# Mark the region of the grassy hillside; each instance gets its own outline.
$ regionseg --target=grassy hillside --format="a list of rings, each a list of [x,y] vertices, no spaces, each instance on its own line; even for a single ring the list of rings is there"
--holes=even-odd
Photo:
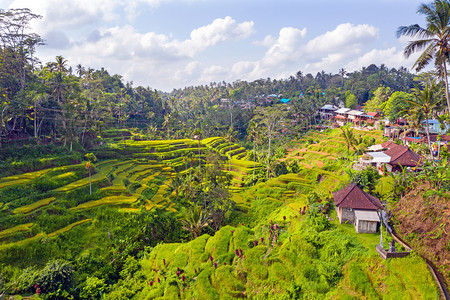
[[[435,298],[437,288],[422,259],[414,255],[400,260],[381,261],[374,249],[379,239],[379,234],[356,234],[353,226],[338,224],[329,193],[344,186],[350,180],[346,171],[350,166],[353,157],[343,157],[347,150],[337,129],[321,133],[313,132],[290,144],[286,156],[280,159],[288,165],[291,172],[245,187],[245,177],[255,172],[264,170],[264,165],[244,159],[247,154],[245,149],[220,137],[210,138],[201,141],[183,140],[149,141],[111,140],[94,151],[98,159],[95,164],[95,173],[90,180],[83,164],[68,165],[0,178],[0,253],[1,275],[10,293],[35,294],[33,279],[51,259],[64,258],[72,264],[75,273],[73,286],[67,289],[79,297],[103,294],[106,299],[138,299],[171,298],[208,299],[241,297],[282,299],[287,298],[395,298],[404,293],[413,298]],[[219,154],[222,169],[231,175],[230,191],[236,207],[228,217],[228,224],[215,232],[210,228],[205,228],[202,235],[193,241],[178,221],[189,201],[178,196],[179,178],[190,177],[198,164],[205,168],[209,151]],[[380,132],[355,132],[381,141]],[[88,192],[92,182],[92,195]],[[413,278],[409,274],[421,274]]]
[[[448,286],[450,286],[450,211],[449,207],[450,199],[450,193],[436,190],[427,183],[422,183],[392,206],[395,218],[395,227],[402,238],[406,241],[421,255],[425,257],[438,267],[439,271],[444,276]]]

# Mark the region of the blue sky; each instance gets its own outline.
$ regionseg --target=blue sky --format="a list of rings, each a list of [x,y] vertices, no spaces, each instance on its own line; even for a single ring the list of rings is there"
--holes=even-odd
[[[31,29],[43,37],[48,43],[37,50],[42,62],[53,61],[58,54],[64,56],[72,67],[80,63],[86,67],[99,68],[103,67],[111,73],[123,75],[125,81],[166,91],[192,85],[207,84],[213,81],[255,80],[259,78],[285,78],[299,71],[315,74],[322,70],[328,73],[336,73],[341,67],[351,72],[373,63],[379,65],[383,63],[389,67],[411,67],[416,56],[406,59],[401,55],[407,39],[396,39],[395,32],[399,25],[423,24],[424,18],[415,12],[422,1],[410,0],[347,0],[343,1],[321,0],[310,1],[300,0],[131,0],[0,0],[1,9],[26,7],[43,16],[42,20],[33,23]]]

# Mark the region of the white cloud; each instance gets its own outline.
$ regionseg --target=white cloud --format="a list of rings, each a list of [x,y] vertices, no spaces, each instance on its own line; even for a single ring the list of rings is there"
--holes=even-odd
[[[313,38],[308,41],[305,41],[307,30],[288,27],[282,28],[277,39],[269,48],[261,59],[251,62],[246,61],[236,62],[232,68],[232,72],[238,78],[242,78],[255,79],[263,77],[268,77],[279,78],[288,74],[292,74],[301,69],[305,72],[309,72],[314,73],[322,70],[333,71],[347,64],[360,56],[368,46],[371,43],[376,41],[378,37],[378,29],[369,25],[355,25],[348,23],[339,25],[333,30]],[[270,43],[270,35],[261,44],[270,44],[265,42],[266,40]]]
[[[237,24],[235,20],[229,16],[222,19],[220,18],[216,19],[210,24],[193,30],[190,35],[190,39],[184,41],[180,43],[174,40],[173,45],[181,52],[189,56],[193,57],[196,53],[216,44],[222,42],[229,40],[234,40],[245,39],[253,33],[253,29],[254,23],[251,21]]]
[[[20,8],[27,7],[34,13],[42,15],[43,19],[33,23],[35,30],[42,34],[55,29],[74,29],[103,21],[111,21],[116,20],[120,17],[115,12],[116,7],[120,4],[120,0],[73,0],[69,1],[51,0],[14,0],[9,7],[12,8]]]
[[[253,42],[254,45],[258,45],[267,47],[271,47],[272,45],[276,43],[277,40],[271,35],[267,35],[262,41],[257,41]]]
[[[375,64],[377,65],[384,64],[392,68],[394,67],[397,68],[401,66],[412,66],[415,60],[419,57],[419,53],[414,54],[407,58],[403,55],[403,52],[395,47],[393,47],[386,49],[374,49],[368,52],[354,60],[348,63],[345,68],[349,70],[357,70],[362,68],[371,64]]]
[[[313,39],[307,43],[305,51],[312,53],[335,53],[354,48],[359,48],[378,39],[378,29],[372,26],[366,24],[360,25],[355,25],[348,23],[338,25],[333,31],[330,31]]]

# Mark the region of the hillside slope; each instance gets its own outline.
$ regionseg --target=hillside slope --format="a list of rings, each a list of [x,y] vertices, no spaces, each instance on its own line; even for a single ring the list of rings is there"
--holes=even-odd
[[[445,278],[448,287],[450,283],[450,209],[449,205],[450,201],[450,193],[441,194],[431,189],[428,183],[422,183],[415,189],[411,191],[398,201],[393,208],[393,212],[395,217],[395,229],[419,254],[429,259],[432,263],[436,265],[441,273]]]

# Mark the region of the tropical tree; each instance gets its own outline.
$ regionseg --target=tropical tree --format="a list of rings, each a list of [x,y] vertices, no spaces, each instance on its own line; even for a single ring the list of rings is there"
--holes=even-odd
[[[188,231],[193,235],[194,239],[198,237],[201,232],[203,228],[207,227],[209,219],[208,214],[204,212],[200,206],[196,206],[194,205],[189,208],[179,220],[183,226],[182,228]]]
[[[256,122],[252,121],[249,125],[247,129],[248,134],[247,137],[248,140],[252,140],[253,144],[253,159],[254,163],[253,176],[255,176],[256,162],[256,141],[257,143],[259,133],[258,129],[258,125]]]
[[[433,60],[439,72],[443,78],[445,83],[445,91],[447,102],[447,108],[450,114],[450,99],[448,83],[447,66],[447,61],[449,58],[450,46],[449,48],[450,36],[450,2],[447,0],[435,0],[433,3],[420,5],[417,13],[424,15],[426,19],[426,26],[422,27],[417,24],[406,26],[400,26],[397,31],[397,37],[405,36],[414,38],[415,40],[409,42],[403,52],[407,58],[414,53],[423,51],[413,66],[417,72],[421,70]]]
[[[259,123],[261,125],[261,129],[263,133],[268,139],[268,155],[269,159],[271,155],[271,145],[274,138],[277,134],[280,127],[280,121],[286,116],[286,112],[282,108],[281,106],[275,106],[271,107],[259,107],[255,109],[255,116],[252,121]]]
[[[167,113],[164,117],[164,121],[162,125],[162,127],[167,129],[167,137],[165,138],[169,139],[169,135],[170,127],[172,124],[173,119],[171,114],[169,113]]]
[[[97,160],[96,156],[92,153],[89,153],[85,154],[85,157],[88,161],[85,166],[89,173],[89,181],[90,195],[92,195],[92,187],[91,174],[94,169],[94,167],[92,163],[93,162]]]
[[[341,131],[341,138],[342,136],[345,140],[346,145],[347,149],[347,155],[349,155],[350,151],[350,147],[352,147],[355,145],[356,141],[356,140],[353,129],[351,127],[349,123],[348,125],[340,127]]]
[[[427,137],[427,141],[431,157],[433,157],[429,132],[429,126],[428,119],[431,115],[436,106],[438,106],[442,100],[441,94],[442,90],[440,86],[436,84],[434,80],[432,81],[428,80],[426,83],[422,83],[424,89],[421,89],[417,84],[412,91],[415,96],[414,100],[407,100],[411,105],[424,113],[425,117],[426,125],[425,129]]]
[[[237,132],[233,130],[233,127],[230,127],[226,133],[225,138],[228,140],[229,144],[228,159],[229,157],[229,172],[231,172],[231,161],[232,157],[231,152],[232,143],[235,139],[235,137],[237,134]]]

